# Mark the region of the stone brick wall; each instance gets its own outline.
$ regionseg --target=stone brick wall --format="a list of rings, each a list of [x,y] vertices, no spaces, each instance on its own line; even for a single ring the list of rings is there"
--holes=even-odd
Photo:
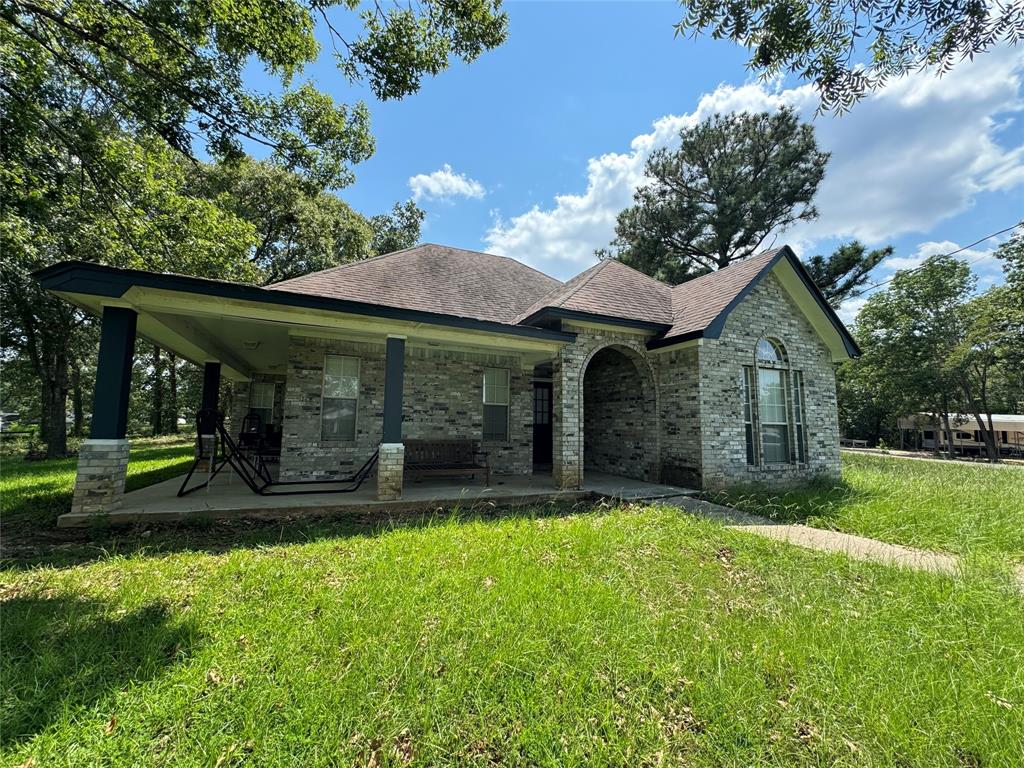
[[[281,477],[285,479],[329,478],[352,473],[377,449],[382,437],[384,390],[385,344],[299,337],[291,338],[284,409]],[[531,371],[523,371],[519,357],[406,346],[403,407],[403,438],[457,437],[482,440],[484,367],[502,367],[510,370],[509,441],[483,443],[483,449],[489,452],[492,469],[496,474],[528,474],[532,469],[532,398]],[[360,389],[356,420],[356,438],[349,441],[324,441],[320,439],[321,396],[324,355],[352,355],[360,358]]]
[[[591,358],[600,350],[611,346],[626,354],[634,364],[638,380],[650,385],[650,393],[646,395],[657,413],[657,390],[654,385],[646,345],[646,334],[624,330],[615,330],[563,323],[563,329],[577,334],[576,340],[563,348],[553,363],[553,477],[556,487],[568,489],[580,487],[583,481],[584,451],[582,428],[584,423],[583,376]],[[656,427],[646,449],[646,460],[655,470],[659,462],[659,436]]]
[[[76,480],[70,512],[75,513],[98,514],[111,513],[122,506],[129,453],[129,442],[125,439],[87,439],[82,442],[79,448]]]
[[[659,477],[661,482],[693,488],[701,488],[701,436],[698,351],[696,346],[652,354],[651,358],[655,371],[660,401],[659,426],[661,441],[661,463]]]
[[[607,348],[594,355],[584,373],[584,472],[598,471],[640,479],[654,480],[657,476],[657,465],[653,458],[649,436],[657,432],[656,416],[654,408],[653,379],[644,375],[633,360],[614,348]]]
[[[404,445],[400,443],[381,443],[377,467],[377,500],[396,500],[402,497],[404,466]]]
[[[819,474],[839,476],[838,420],[836,406],[835,372],[828,349],[774,277],[768,275],[730,315],[719,339],[705,339],[699,349],[702,483],[705,488],[738,483],[762,482],[782,485],[802,481]],[[747,464],[743,415],[742,372],[744,365],[753,365],[756,342],[764,335],[780,340],[786,349],[791,370],[803,370],[805,397],[804,407],[808,440],[806,465],[785,464],[751,467]]]

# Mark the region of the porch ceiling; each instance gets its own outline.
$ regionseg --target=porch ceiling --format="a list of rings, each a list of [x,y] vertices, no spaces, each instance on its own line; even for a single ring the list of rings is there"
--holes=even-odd
[[[468,320],[422,312],[399,312],[387,307],[359,306],[286,294],[243,285],[68,262],[37,275],[47,289],[93,315],[101,316],[104,306],[122,306],[138,312],[137,335],[197,364],[219,360],[225,378],[244,381],[256,373],[285,373],[289,335],[299,335],[380,341],[393,334],[407,338],[410,344],[485,350],[520,355],[525,367],[553,356],[563,344],[575,337],[571,334]]]

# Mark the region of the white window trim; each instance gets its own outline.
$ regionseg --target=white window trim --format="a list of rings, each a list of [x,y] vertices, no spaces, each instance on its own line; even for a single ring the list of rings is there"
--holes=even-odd
[[[752,368],[752,385],[750,394],[753,452],[754,463],[746,465],[751,471],[766,469],[782,469],[789,466],[800,467],[807,466],[809,449],[806,425],[806,385],[802,369],[794,369],[786,346],[777,337],[763,336],[754,343],[753,365],[744,367]],[[763,422],[760,393],[761,369],[781,371],[785,413],[787,417],[787,432],[789,447],[789,459],[784,462],[767,462],[764,457],[763,426],[782,426],[776,422]],[[781,361],[776,362],[759,360],[758,348],[762,340],[770,341],[781,355]],[[793,388],[799,376],[801,388],[799,407],[801,411],[799,424],[796,420],[795,410],[797,406],[793,396]],[[804,457],[802,462],[798,454],[797,429],[803,431]],[[744,456],[746,459],[746,421],[744,412]],[[741,394],[745,388],[745,377],[741,382]]]
[[[359,435],[359,409],[361,389],[361,358],[354,355],[325,354],[321,371],[321,396],[319,420],[320,436],[320,442],[332,444],[343,443],[354,443]],[[356,379],[357,383],[354,413],[352,437],[329,437],[324,435],[324,421],[323,417],[326,386],[327,358],[348,358],[356,361]]]

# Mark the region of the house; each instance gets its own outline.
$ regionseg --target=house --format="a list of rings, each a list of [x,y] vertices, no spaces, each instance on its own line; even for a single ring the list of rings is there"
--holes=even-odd
[[[941,424],[941,420],[937,415],[926,413],[917,413],[898,418],[898,425],[901,436],[901,445],[933,451],[945,451],[950,442]],[[992,414],[992,425],[997,449],[1001,455],[1019,457],[1024,456],[1024,414]],[[949,414],[949,422],[952,432],[952,451],[961,455],[983,456],[986,452],[984,438],[973,415],[965,414]]]
[[[137,335],[205,367],[204,406],[216,407],[222,377],[234,383],[228,422],[235,431],[250,412],[281,433],[280,476],[283,480],[330,478],[350,474],[378,449],[377,498],[399,499],[403,485],[403,439],[453,437],[481,440],[495,474],[522,475],[547,470],[554,489],[580,488],[589,470],[704,489],[753,481],[782,484],[840,473],[834,364],[859,353],[855,343],[788,246],[772,250],[673,288],[611,259],[603,261],[564,283],[509,258],[428,244],[262,287],[74,262],[60,263],[36,274],[45,288],[103,319],[91,437],[82,444],[73,510],[92,513],[118,508],[127,460],[126,419],[133,346]]]

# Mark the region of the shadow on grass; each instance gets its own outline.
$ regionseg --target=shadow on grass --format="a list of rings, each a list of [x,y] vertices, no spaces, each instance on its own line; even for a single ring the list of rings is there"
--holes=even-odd
[[[191,625],[172,622],[169,608],[158,601],[126,613],[103,601],[71,597],[48,598],[34,595],[13,597],[0,602],[4,640],[0,654],[3,688],[0,700],[0,747],[18,743],[36,736],[65,713],[92,706],[108,694],[131,683],[154,679],[170,666],[188,657],[196,636]]]
[[[69,567],[119,556],[143,555],[154,556],[177,552],[199,552],[221,554],[232,550],[314,542],[321,539],[380,536],[398,529],[421,528],[452,520],[463,523],[509,519],[553,518],[622,506],[616,503],[587,499],[573,502],[555,501],[539,504],[500,507],[483,502],[468,506],[439,507],[428,512],[391,513],[384,511],[368,513],[342,513],[320,516],[287,517],[271,520],[248,518],[221,520],[199,517],[176,523],[142,523],[127,527],[106,527],[99,524],[94,528],[40,530],[35,535],[4,543],[2,566],[8,569],[24,569],[42,566]]]
[[[700,496],[706,501],[730,507],[777,522],[794,523],[803,523],[812,518],[828,523],[838,518],[845,507],[865,501],[873,496],[871,492],[855,488],[843,480],[821,478],[783,490],[757,484],[733,487],[727,490],[705,492]]]

